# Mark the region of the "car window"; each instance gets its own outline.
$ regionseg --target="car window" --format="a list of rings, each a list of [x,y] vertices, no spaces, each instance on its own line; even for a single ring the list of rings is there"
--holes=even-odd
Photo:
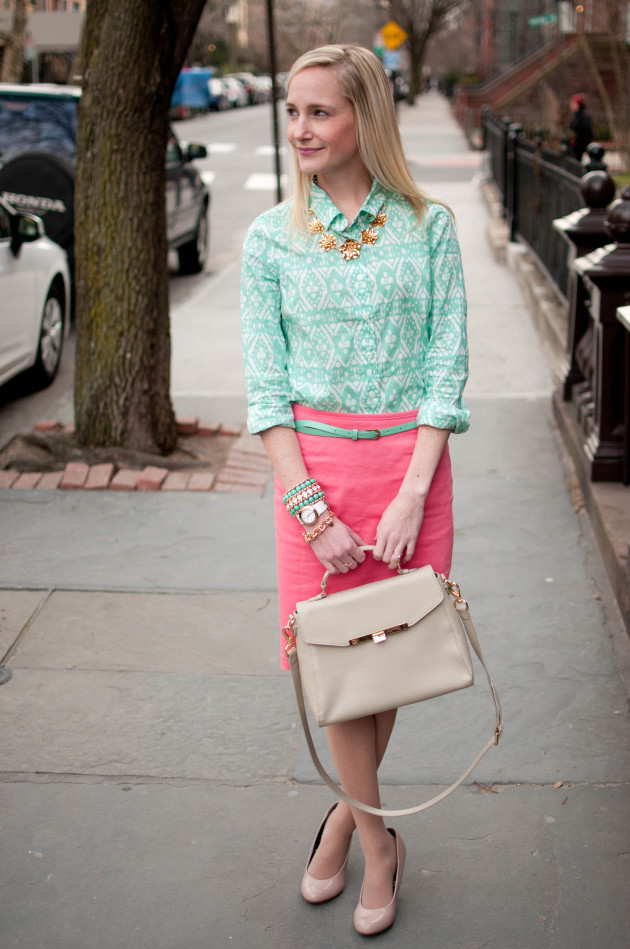
[[[71,161],[75,159],[77,130],[77,104],[72,101],[56,101],[18,96],[12,97],[8,94],[0,96],[0,163],[5,163],[15,156],[31,151],[46,151]]]
[[[10,218],[8,214],[2,206],[0,206],[0,240],[10,238],[11,234],[10,223]]]

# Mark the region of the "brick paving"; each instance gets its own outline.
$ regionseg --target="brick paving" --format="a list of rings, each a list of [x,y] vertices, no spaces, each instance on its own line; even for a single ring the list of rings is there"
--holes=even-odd
[[[242,426],[224,424],[191,416],[177,419],[178,434],[212,437],[232,437],[236,439],[229,451],[224,464],[218,473],[184,470],[171,471],[157,466],[147,466],[142,470],[127,468],[117,469],[113,463],[88,464],[81,462],[69,462],[63,471],[22,473],[10,470],[0,471],[0,489],[45,490],[183,491],[264,494],[272,469],[259,437],[251,436]],[[59,421],[46,419],[35,423],[34,432],[73,431],[74,425],[63,426]]]

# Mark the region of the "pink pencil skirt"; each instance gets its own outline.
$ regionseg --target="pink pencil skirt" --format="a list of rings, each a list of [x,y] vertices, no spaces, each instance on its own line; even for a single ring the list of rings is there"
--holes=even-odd
[[[317,479],[325,492],[326,499],[333,512],[368,544],[374,544],[377,525],[383,512],[396,495],[407,469],[417,438],[417,430],[411,430],[371,440],[357,440],[296,433],[309,474]],[[303,537],[304,530],[296,519],[288,514],[282,503],[284,488],[276,476],[275,487],[275,515],[280,618],[283,627],[297,603],[319,593],[324,569]],[[414,555],[407,567],[431,564],[437,572],[449,575],[453,548],[452,479],[450,458],[447,446],[437,467],[425,505],[424,516]],[[349,428],[367,429],[382,428],[415,419],[417,411],[371,415],[320,411],[294,404],[294,417]],[[327,583],[327,592],[331,593],[388,577],[392,574],[382,562],[376,561],[368,551],[365,562],[347,573],[332,575]],[[284,652],[285,640],[282,636],[281,666],[286,669],[290,668]]]

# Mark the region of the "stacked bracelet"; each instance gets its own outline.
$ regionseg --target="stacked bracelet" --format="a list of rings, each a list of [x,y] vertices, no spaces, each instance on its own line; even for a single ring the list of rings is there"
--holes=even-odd
[[[324,491],[320,489],[311,495],[301,500],[288,509],[290,514],[294,516],[305,507],[313,504],[317,501],[324,499]]]
[[[310,533],[306,532],[302,535],[305,542],[310,543],[323,533],[327,527],[333,526],[333,519],[335,515],[330,509],[327,515]]]
[[[316,483],[315,478],[309,478],[304,481],[297,484],[290,489],[283,495],[282,502],[285,506],[287,504],[288,500],[302,490],[307,488],[312,485]]]
[[[314,503],[324,498],[324,492],[318,482],[313,478],[309,478],[295,486],[285,493],[282,499],[284,505],[289,513],[294,516],[305,507]]]

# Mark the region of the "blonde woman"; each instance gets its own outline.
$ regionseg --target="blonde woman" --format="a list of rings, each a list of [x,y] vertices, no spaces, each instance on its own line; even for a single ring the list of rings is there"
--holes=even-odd
[[[461,396],[467,376],[466,306],[459,250],[450,211],[422,194],[412,179],[404,156],[387,77],[378,59],[366,48],[339,45],[318,48],[302,56],[290,71],[286,105],[294,187],[293,198],[258,217],[245,239],[242,284],[243,333],[251,433],[259,433],[276,472],[276,524],[280,613],[283,624],[297,602],[317,593],[324,568],[330,572],[329,592],[383,578],[384,566],[429,564],[448,576],[453,542],[452,481],[447,442],[450,432],[465,432],[469,416]],[[355,828],[365,862],[364,879],[354,914],[354,927],[364,936],[383,931],[394,922],[406,851],[400,835],[378,818],[337,801],[327,811],[310,852],[300,888],[304,899],[317,904],[342,892],[350,844]],[[377,774],[397,716],[394,710],[326,727],[327,740],[344,791],[366,803],[381,807]],[[368,558],[360,544],[376,544]]]

